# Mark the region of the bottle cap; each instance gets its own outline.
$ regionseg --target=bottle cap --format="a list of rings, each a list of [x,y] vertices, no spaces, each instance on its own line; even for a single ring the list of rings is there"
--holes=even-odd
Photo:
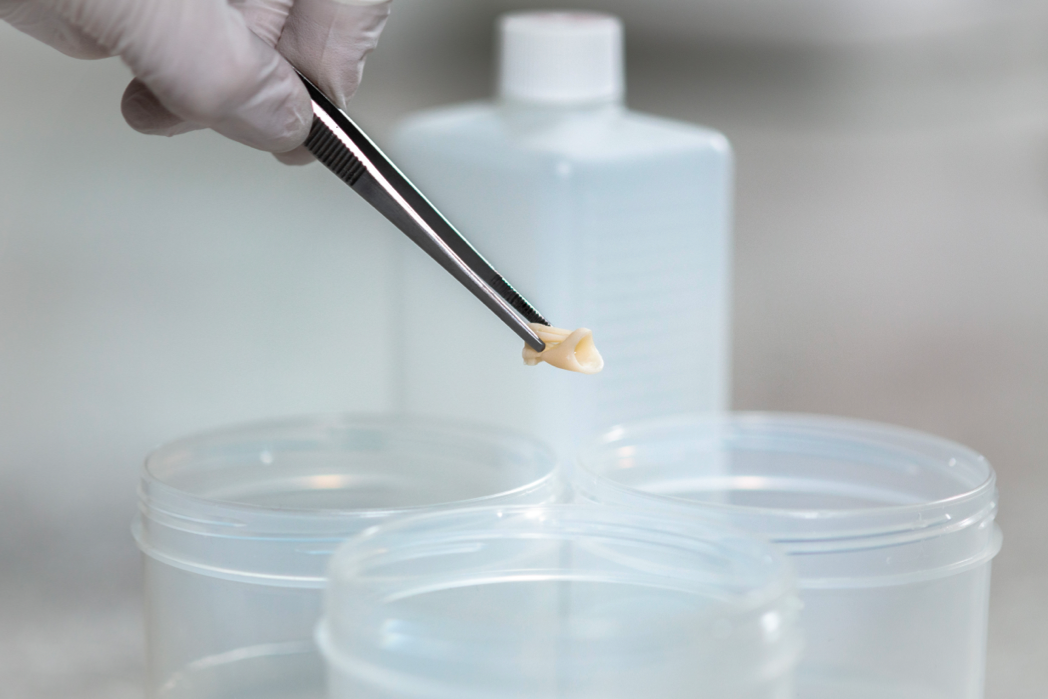
[[[611,15],[586,12],[525,12],[503,15],[500,20],[501,56],[499,91],[501,97],[508,100],[551,104],[575,104],[621,100],[624,92],[623,35],[621,20]]]

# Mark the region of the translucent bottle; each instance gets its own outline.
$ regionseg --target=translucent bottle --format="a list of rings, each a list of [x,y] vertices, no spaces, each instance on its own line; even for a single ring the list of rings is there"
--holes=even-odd
[[[522,364],[520,340],[421,251],[405,248],[402,257],[400,393],[405,411],[483,420],[539,434],[564,454],[595,430],[621,421],[676,412],[725,409],[729,398],[729,339],[732,154],[725,136],[709,129],[631,112],[624,107],[622,24],[613,16],[589,13],[539,12],[506,15],[500,19],[501,57],[498,100],[430,110],[407,118],[396,131],[392,146],[402,168],[488,260],[556,327],[589,327],[606,362],[603,373],[590,376]]]

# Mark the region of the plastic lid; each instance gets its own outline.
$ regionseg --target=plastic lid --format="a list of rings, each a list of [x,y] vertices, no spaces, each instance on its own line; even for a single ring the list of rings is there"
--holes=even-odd
[[[528,12],[504,15],[500,21],[501,46],[500,97],[508,100],[554,104],[573,104],[620,100],[624,93],[623,33],[621,21],[612,15],[584,12]]]

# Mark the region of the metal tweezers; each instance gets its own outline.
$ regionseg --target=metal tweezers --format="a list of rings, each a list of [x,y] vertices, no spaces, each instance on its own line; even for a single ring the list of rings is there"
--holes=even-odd
[[[546,345],[526,323],[549,324],[472,246],[415,187],[356,124],[300,73],[311,98],[314,118],[305,146],[323,164],[361,196],[450,273],[531,347],[541,353]]]

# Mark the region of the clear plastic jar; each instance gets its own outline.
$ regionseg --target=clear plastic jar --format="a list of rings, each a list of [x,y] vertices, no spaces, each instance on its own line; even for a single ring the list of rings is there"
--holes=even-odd
[[[140,491],[141,511],[133,530],[145,558],[148,696],[155,699],[310,699],[323,696],[323,665],[313,643],[313,629],[320,616],[328,559],[340,542],[372,525],[402,515],[465,505],[539,503],[556,500],[555,461],[547,448],[514,433],[449,423],[378,417],[332,416],[261,423],[188,438],[157,449],[145,462]]]
[[[998,499],[993,469],[982,456],[954,442],[901,428],[834,418],[764,414],[681,416],[614,428],[582,453],[571,476],[577,499],[716,519],[775,541],[795,562],[804,609],[802,619],[807,645],[797,676],[799,699],[979,699],[983,692],[991,560],[1001,546],[1001,534],[994,521]]]
[[[329,699],[695,699],[787,699],[792,696],[792,672],[800,647],[793,576],[786,559],[768,544],[725,527],[672,516],[652,516],[621,508],[580,505],[489,507],[423,515],[375,527],[347,543],[332,560],[325,618],[317,634],[329,666]]]

